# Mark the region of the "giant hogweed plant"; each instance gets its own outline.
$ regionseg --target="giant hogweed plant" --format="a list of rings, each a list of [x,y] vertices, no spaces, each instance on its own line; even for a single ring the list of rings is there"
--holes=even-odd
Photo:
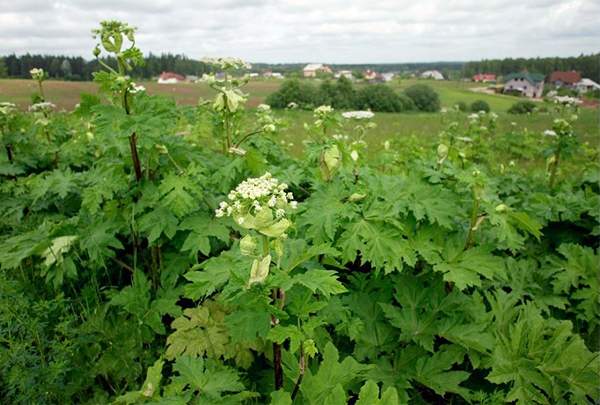
[[[252,137],[261,134],[275,134],[279,121],[272,116],[269,105],[262,104],[257,107],[255,121],[257,126],[249,130],[243,129],[242,122],[245,115],[245,105],[249,96],[243,92],[243,88],[248,82],[249,78],[245,76],[238,77],[233,73],[252,67],[248,63],[236,58],[210,58],[203,61],[221,71],[216,73],[204,74],[201,81],[209,85],[217,93],[212,103],[206,102],[200,104],[209,106],[212,116],[214,137],[221,142],[223,152],[244,155],[245,151],[241,146]]]

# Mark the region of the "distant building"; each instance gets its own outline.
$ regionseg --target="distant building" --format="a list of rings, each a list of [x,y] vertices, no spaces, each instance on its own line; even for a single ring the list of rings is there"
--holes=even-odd
[[[353,79],[353,76],[352,71],[348,70],[341,70],[337,72],[336,72],[334,76],[336,78],[344,77],[351,80]]]
[[[325,65],[317,63],[313,63],[306,65],[303,70],[303,76],[306,77],[316,77],[318,73],[332,73],[332,72],[331,68]]]
[[[581,93],[585,93],[589,91],[598,90],[600,90],[600,84],[599,84],[588,78],[584,78],[579,81],[579,82],[575,84],[575,88]]]
[[[496,82],[496,76],[495,74],[487,73],[481,73],[474,75],[472,78],[473,82],[484,82],[482,83],[491,82]]]
[[[429,70],[422,73],[421,73],[420,77],[422,78],[438,80],[444,80],[444,77],[441,72],[440,72],[436,70]]]
[[[281,73],[277,72],[273,72],[271,75],[272,78],[279,79],[283,79],[284,77],[285,76]]]
[[[158,78],[158,83],[161,84],[172,84],[182,82],[183,82],[187,79],[184,76],[176,73],[170,72],[162,72]]]
[[[377,79],[378,75],[378,73],[372,70],[368,69],[364,71],[364,79],[369,81]]]
[[[262,77],[268,78],[272,77],[273,73],[271,70],[265,70],[262,75],[264,76]]]
[[[250,78],[254,78],[259,77],[259,73],[253,72],[249,73],[248,75]]]
[[[392,80],[395,76],[395,74],[391,72],[386,72],[388,73],[382,73],[381,76],[383,80],[383,81],[388,82]]]
[[[548,79],[548,83],[552,84],[557,87],[573,87],[582,80],[580,73],[575,71],[555,71],[550,75]]]
[[[193,82],[191,83],[198,81],[198,76],[194,75],[187,75],[186,74],[185,79],[187,82]]]
[[[509,92],[516,91],[521,93],[523,95],[532,98],[537,98],[542,97],[544,85],[544,76],[540,74],[524,72],[522,73],[516,73],[510,74],[504,77],[504,83],[503,92]]]

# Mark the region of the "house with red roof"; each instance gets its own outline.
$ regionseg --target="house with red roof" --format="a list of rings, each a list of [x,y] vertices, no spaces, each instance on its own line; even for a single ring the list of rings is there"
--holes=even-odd
[[[176,83],[183,82],[186,80],[184,76],[173,72],[162,72],[157,81],[160,84],[172,84]]]
[[[495,74],[487,73],[478,73],[471,78],[475,82],[496,82],[496,76]]]
[[[555,71],[548,77],[548,83],[552,84],[557,87],[574,87],[577,83],[581,81],[581,76],[579,72],[573,71]]]

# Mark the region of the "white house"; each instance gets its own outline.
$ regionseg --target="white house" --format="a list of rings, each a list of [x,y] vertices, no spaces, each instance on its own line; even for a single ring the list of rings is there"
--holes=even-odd
[[[185,77],[176,73],[170,72],[162,72],[157,81],[160,84],[173,84],[186,81]]]
[[[381,73],[382,78],[385,82],[389,82],[390,81],[394,78],[395,74],[391,72]]]
[[[306,77],[316,77],[318,72],[319,73],[332,73],[332,72],[331,68],[325,65],[318,63],[313,63],[306,65],[303,70],[303,76]]]
[[[278,72],[273,72],[271,76],[272,78],[279,79],[283,79],[284,77],[282,73]]]
[[[511,92],[515,91],[520,93],[525,96],[532,98],[537,98],[542,97],[544,85],[544,76],[540,74],[524,72],[522,73],[516,73],[510,74],[504,77],[504,92]]]
[[[336,78],[344,77],[351,80],[353,79],[352,71],[348,70],[341,70],[337,72],[336,72],[334,76]]]
[[[599,84],[588,78],[584,78],[579,81],[579,82],[575,84],[575,88],[581,93],[584,93],[588,91],[591,91],[600,89],[600,84]]]
[[[441,72],[440,72],[436,70],[429,70],[422,73],[421,74],[421,78],[431,79],[438,80],[444,80],[444,77]]]

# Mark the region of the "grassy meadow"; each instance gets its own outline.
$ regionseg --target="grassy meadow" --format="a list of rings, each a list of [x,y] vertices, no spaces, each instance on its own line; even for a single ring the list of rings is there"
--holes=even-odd
[[[392,81],[390,86],[399,91],[417,83],[424,83],[431,86],[439,95],[443,107],[450,108],[461,100],[469,106],[475,100],[485,100],[494,112],[498,114],[498,131],[503,132],[508,131],[514,122],[520,128],[527,128],[528,131],[541,133],[552,126],[552,118],[551,114],[513,115],[506,112],[519,98],[510,96],[473,92],[473,88],[485,86],[479,83],[456,81],[441,81],[409,79]],[[425,139],[435,139],[450,121],[460,117],[451,117],[451,114],[411,112],[407,113],[376,113],[374,121],[377,125],[376,129],[370,132],[368,140],[372,151],[377,151],[384,141],[397,137],[412,136]],[[44,83],[46,98],[57,105],[59,109],[71,110],[79,102],[81,93],[97,94],[97,84],[90,82],[70,82],[49,80]],[[206,84],[200,83],[159,84],[155,82],[142,82],[149,94],[158,94],[174,98],[178,104],[193,105],[198,103],[199,98],[209,99],[215,94]],[[308,111],[295,110],[293,111],[278,111],[276,115],[284,121],[286,129],[282,135],[284,141],[293,144],[293,149],[299,153],[302,148],[302,141],[307,136],[302,124],[312,121],[312,112]],[[33,80],[5,79],[0,81],[0,101],[11,101],[24,110],[30,103],[30,95],[38,90]],[[575,124],[575,129],[588,142],[599,143],[600,138],[598,109],[583,108],[580,114],[580,118]],[[252,108],[263,102],[268,95],[278,89],[282,81],[277,79],[265,80],[251,80],[244,89],[249,95],[248,107]]]

